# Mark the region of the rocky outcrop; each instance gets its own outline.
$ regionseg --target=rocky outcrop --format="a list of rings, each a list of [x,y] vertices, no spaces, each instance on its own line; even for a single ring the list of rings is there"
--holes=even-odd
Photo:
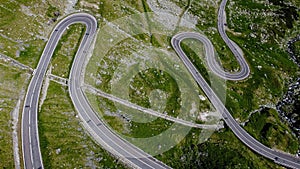
[[[282,100],[277,103],[276,108],[280,115],[282,119],[288,122],[291,128],[298,138],[300,138],[300,77],[298,77],[295,81],[290,84],[288,90],[284,96],[283,96]],[[300,33],[299,35],[288,42],[288,47],[287,51],[289,54],[292,60],[300,67],[300,58],[297,53],[299,51],[295,51],[295,48],[294,43],[298,41],[300,41]]]

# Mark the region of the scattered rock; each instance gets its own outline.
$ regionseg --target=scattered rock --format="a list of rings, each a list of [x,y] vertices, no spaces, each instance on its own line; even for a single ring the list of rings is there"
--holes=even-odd
[[[56,154],[60,154],[61,150],[60,148],[59,148],[55,150],[56,152]]]

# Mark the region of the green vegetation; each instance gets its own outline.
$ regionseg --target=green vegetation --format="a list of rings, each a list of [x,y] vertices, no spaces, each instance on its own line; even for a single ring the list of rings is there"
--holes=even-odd
[[[122,44],[123,42],[113,47],[106,55],[110,57],[98,56],[97,55],[95,60],[100,60],[98,66],[92,66],[94,65],[94,61],[90,61],[88,66],[86,72],[88,72],[85,79],[86,83],[95,85],[95,87],[109,93],[111,92],[111,86],[110,82],[113,77],[116,70],[120,63],[120,59],[118,58],[124,55],[130,55],[131,53],[131,48],[133,51],[136,47],[136,44],[132,45],[131,46],[131,42],[129,39],[130,49],[125,47]],[[95,79],[91,77],[88,73],[90,73],[95,72],[96,70],[97,76],[100,82],[95,82]],[[92,56],[91,60],[95,59]],[[124,40],[127,41],[127,40],[128,39]],[[102,57],[104,58],[99,58]]]
[[[34,68],[36,67],[38,63],[38,59],[41,55],[42,54],[42,50],[38,49],[36,45],[35,47],[35,44],[40,44],[45,43],[41,40],[38,42],[32,42],[29,46],[24,48],[24,50],[20,51],[20,54],[18,58],[16,58],[17,60],[26,65],[30,65],[33,69]]]
[[[208,70],[205,64],[206,57],[205,56],[205,50],[203,46],[200,42],[190,39],[187,39],[182,41],[181,46],[183,50],[188,57],[199,71],[204,78],[209,84],[210,82],[208,72]]]
[[[161,111],[161,113],[165,113],[172,116],[176,117],[178,114],[181,107],[180,105],[181,99],[180,97],[181,93],[175,80],[166,72],[152,68],[143,71],[136,75],[132,80],[131,86],[129,90],[129,97],[131,102],[139,105],[146,108],[151,108],[153,104],[151,105],[149,97],[153,90],[159,90],[167,96],[164,110]],[[158,119],[153,121],[149,123],[139,123],[132,121],[131,133],[132,137],[151,137],[153,134],[156,135],[162,132],[171,126],[174,123],[168,123],[163,119]]]
[[[197,25],[196,25],[198,29],[202,31],[212,42],[219,58],[222,65],[226,71],[231,71],[233,72],[239,70],[239,65],[235,58],[226,44],[222,39],[218,33],[217,28],[217,11],[219,6],[215,4],[215,2],[208,1],[204,2],[200,1],[192,1],[191,6],[189,10],[189,12],[199,17],[200,18],[198,21]]]
[[[156,89],[160,90],[166,93],[167,97],[166,107],[165,112],[167,112],[173,114],[173,116],[176,116],[175,110],[179,109],[179,104],[180,100],[178,100],[181,94],[177,84],[175,80],[166,72],[152,68],[143,71],[138,74],[134,77],[133,77],[129,93],[130,101],[146,108],[150,108],[151,106],[150,99],[149,101],[149,96],[152,91]]]
[[[64,11],[65,2],[59,2],[52,0],[48,0],[44,3],[37,3],[40,1],[34,0],[17,0],[19,1],[2,0],[0,8],[0,48],[2,53],[19,61],[33,68],[35,68],[38,62],[45,44],[45,41],[48,37],[54,25],[54,24],[47,15],[47,12],[49,15],[49,10],[51,11],[55,8],[60,11]]]
[[[118,162],[105,151],[98,146],[83,129],[80,123],[80,119],[78,119],[68,96],[67,88],[63,87],[51,81],[48,91],[46,99],[39,114],[39,130],[41,150],[45,168],[89,168],[93,166],[97,166],[97,168],[124,168]]]
[[[228,127],[226,128],[214,133],[206,142],[202,143],[198,142],[200,130],[196,129],[192,129],[188,135],[180,143],[170,150],[156,157],[164,162],[174,168],[240,168],[260,168],[264,169],[273,168],[282,168],[277,165],[261,156],[254,153],[247,147],[243,143],[238,140]]]
[[[108,21],[112,21],[121,17],[135,13],[138,11],[143,12],[144,10],[146,0],[138,1],[122,1],[118,0],[114,1],[106,0],[98,0],[96,4],[94,0],[88,0],[82,1],[84,0],[79,0],[77,4],[76,3],[76,8],[81,9],[86,9],[92,12],[92,13],[96,13],[101,15],[101,18],[104,18],[108,20]]]
[[[75,24],[68,27],[70,28],[66,30],[61,38],[58,43],[53,55],[52,60],[53,69],[52,70],[52,74],[57,75],[63,77],[68,77],[70,69],[71,68],[73,59],[75,55],[80,44],[81,38],[83,36],[85,27],[81,24]]]
[[[250,112],[256,109],[261,105],[271,103],[275,104],[280,98],[284,91],[287,86],[285,86],[290,77],[295,77],[298,70],[297,66],[289,59],[287,53],[279,48],[272,50],[274,51],[267,50],[273,46],[265,44],[258,45],[254,45],[255,41],[252,42],[243,38],[238,38],[233,36],[229,34],[231,38],[239,44],[243,44],[246,46],[242,48],[248,60],[252,73],[251,77],[244,81],[239,83],[233,82],[227,82],[229,88],[228,93],[230,97],[229,97],[227,106],[234,112]],[[237,117],[240,115],[233,114]],[[243,109],[235,109],[238,107]],[[247,114],[246,116],[240,116],[246,118]]]
[[[28,75],[23,71],[18,70],[4,64],[0,60],[0,73],[1,71],[0,78],[0,168],[14,168],[14,164],[12,134],[13,129],[12,128],[12,118],[11,114],[15,107],[22,89],[27,85],[27,80]]]
[[[280,45],[284,39],[291,37],[299,33],[299,28],[293,26],[299,24],[299,14],[297,11],[297,5],[293,2],[287,2],[291,0],[278,1],[271,0],[265,2],[253,1],[236,1],[236,3],[232,3],[227,7],[230,18],[228,24],[230,29],[232,29],[236,32],[243,32],[244,35],[251,35],[251,39],[256,39],[261,41],[258,42],[264,43],[268,43]],[[229,10],[233,8],[237,10]],[[247,11],[242,13],[242,10]]]
[[[296,57],[297,55],[300,60],[300,41],[298,41],[294,43],[293,46],[295,53]]]
[[[105,119],[105,122],[114,130],[119,133],[120,133],[124,134],[128,132],[126,120],[122,118],[121,119],[119,114],[119,116],[114,114],[116,112],[116,108],[113,102],[107,99],[101,97],[97,97],[93,94],[86,92],[86,95],[89,101],[93,108],[96,112],[100,113],[99,116],[104,119]]]
[[[128,38],[118,43],[101,56],[97,51],[87,66],[86,77],[86,82],[96,88],[139,105],[146,108],[150,108],[162,113],[177,117],[181,108],[188,105],[189,109],[184,109],[180,115],[182,119],[191,119],[195,120],[200,112],[211,111],[210,105],[208,101],[200,101],[197,93],[193,95],[186,91],[198,91],[200,95],[204,95],[196,86],[184,66],[176,56],[175,53],[171,55],[165,51],[160,53],[151,48],[145,48],[141,43],[149,45],[143,41],[138,41]],[[142,138],[156,135],[169,128],[174,123],[163,119],[149,120],[155,118],[142,112],[136,111],[130,108],[120,108],[118,104],[98,96],[97,99],[92,99],[93,105],[97,107],[99,113],[113,129],[127,136]],[[191,102],[200,102],[199,107],[192,107]],[[184,91],[186,100],[182,100],[181,95]],[[195,110],[194,116],[190,115],[191,109]],[[101,41],[95,44],[100,46],[103,42]],[[183,85],[180,89],[177,83]],[[158,47],[161,44],[156,41]],[[184,106],[180,106],[182,101]],[[160,36],[164,39],[166,36]],[[198,123],[204,123],[199,120]]]
[[[284,37],[285,38],[298,31],[297,28],[293,29],[278,27],[277,23],[279,23],[278,18],[274,18],[271,14],[275,15],[276,9],[274,6],[265,4],[264,2],[250,1],[238,1],[235,3],[229,3],[227,10],[228,12],[228,26],[235,32],[240,32],[240,36],[235,34],[237,33],[227,32],[228,36],[240,46],[243,51],[251,69],[251,77],[242,82],[228,82],[228,97],[226,106],[229,108],[233,115],[243,121],[247,118],[247,113],[241,113],[244,112],[250,112],[260,107],[260,105],[271,104],[276,104],[288,86],[286,85],[290,78],[294,78],[299,70],[299,67],[290,60],[285,48],[282,48],[282,43],[285,43]],[[269,26],[287,33],[285,33],[283,38],[281,35],[274,34],[274,31],[270,31]],[[270,15],[262,15],[262,11],[269,11]],[[270,22],[270,20],[276,20],[277,22]],[[245,10],[248,12],[241,12]]]
[[[279,0],[281,1],[273,0],[269,0],[269,2],[279,9],[275,9],[276,19],[278,19],[281,21],[279,25],[283,30],[290,29],[294,28],[295,20],[296,22],[299,18],[299,14],[298,9],[299,11],[299,5],[298,8],[296,4],[291,5],[288,0]]]
[[[242,122],[249,120],[245,127],[253,136],[268,146],[293,153],[297,150],[299,144],[291,134],[289,129],[279,119],[276,111],[272,109],[253,114],[249,117],[249,113],[266,104],[274,104],[279,100],[286,88],[289,80],[299,75],[299,68],[289,59],[284,46],[289,38],[299,34],[299,23],[297,9],[299,2],[294,1],[288,4],[288,0],[252,1],[235,0],[229,1],[226,9],[227,13],[228,36],[241,47],[251,68],[251,76],[246,80],[239,82],[227,82],[227,100],[226,105],[235,118]],[[51,82],[46,101],[42,107],[39,118],[40,122],[39,129],[45,167],[58,168],[90,167],[94,164],[100,168],[117,168],[122,167],[104,151],[97,146],[83,130],[71,104],[66,88]],[[3,53],[25,64],[35,68],[44,46],[45,41],[54,25],[49,20],[53,18],[55,11],[64,11],[65,4],[58,4],[54,1],[50,0],[45,3],[39,3],[35,0],[20,0],[16,1],[2,0],[0,8],[0,48]],[[183,141],[169,151],[156,157],[175,168],[218,168],[222,166],[229,168],[279,168],[276,164],[254,153],[237,139],[227,127],[215,133],[206,143],[198,143],[200,130],[193,129]],[[0,168],[13,168],[11,141],[11,127],[9,114],[13,108],[26,76],[22,72],[0,65],[1,74],[0,85],[1,96],[0,119],[1,130],[0,139]],[[152,26],[148,24],[149,34],[142,34],[133,37],[141,41],[132,45],[128,39],[113,47],[99,63],[98,69],[86,72],[96,74],[87,77],[86,82],[106,92],[111,93],[111,81],[122,56],[132,55],[132,51],[138,51],[140,43],[144,43],[163,48],[169,45],[170,37],[151,32]],[[197,26],[212,42],[224,68],[228,71],[236,71],[240,68],[232,54],[217,32],[217,12],[218,4],[214,1],[199,1],[182,0],[173,2],[199,18]],[[114,102],[88,94],[93,106],[104,118],[111,127],[121,133],[138,137],[148,137],[168,127],[171,123],[164,120],[144,124],[131,122],[123,111],[122,117]],[[136,90],[130,89],[131,102],[147,107],[151,106],[152,93],[159,90],[161,95],[166,95],[168,112],[177,110],[178,98],[179,94],[175,84],[167,75],[156,77],[154,72],[147,74],[140,72],[134,78],[133,87],[147,86],[140,91],[145,95],[135,95]],[[146,0],[133,1],[109,0],[78,0],[76,8],[86,10],[98,16],[100,27],[121,17],[140,12],[151,12]],[[77,48],[81,36],[79,32],[83,32],[82,26],[76,25],[70,27],[59,43],[52,62],[54,66],[53,73],[60,76],[67,77],[69,73],[70,64]],[[183,49],[208,81],[208,73],[201,59],[202,55],[195,51],[188,43],[182,45]],[[299,54],[300,49],[298,41],[294,46]],[[159,83],[164,78],[170,83]],[[187,8],[190,2],[191,8]]]
[[[254,41],[249,36],[249,32],[237,32],[229,29],[228,34],[242,49],[250,66],[252,73],[250,78],[241,82],[228,82],[227,99],[226,105],[234,116],[241,122],[248,120],[249,113],[262,105],[275,103],[280,97],[283,92],[286,83],[288,79],[296,74],[297,66],[284,66],[292,64],[284,50],[279,47],[275,48],[273,44],[261,44],[263,41]],[[253,168],[273,168],[280,167],[253,152],[239,141],[227,127],[212,136],[209,141],[201,144],[198,143],[198,137],[193,134],[194,130],[178,145],[169,151],[163,154],[158,156],[158,158],[175,168],[191,168],[213,166],[217,167],[224,165],[227,167],[236,167],[241,168],[249,166]],[[239,66],[236,60],[217,32],[217,11],[218,5],[211,2],[192,1],[189,12],[199,17],[197,28],[204,32],[212,42],[224,68],[228,71],[237,71]],[[128,45],[130,42],[124,40],[115,46],[104,56],[100,60],[96,71],[88,66],[87,82],[106,92],[111,93],[111,82],[115,70],[119,66],[120,58],[132,54],[129,48],[133,51],[139,50],[136,46]],[[119,112],[114,102],[109,101],[100,97],[93,98],[94,105],[114,129],[123,134],[130,135],[136,130],[135,137],[148,137],[158,133],[148,131],[154,127],[148,123],[140,125],[130,121],[129,113],[123,112]],[[208,80],[209,71],[205,69],[202,59],[203,57],[201,44],[198,46],[201,48],[199,54],[191,45],[191,41],[188,40],[181,44],[187,54],[203,75]],[[135,38],[144,42],[148,42],[155,47],[163,47],[169,43],[169,38],[162,35],[153,34],[159,38],[152,39],[145,36],[136,36]],[[150,91],[151,87],[147,88],[146,83],[137,83],[145,88],[138,92],[145,93],[144,95],[133,95],[137,100],[137,104],[149,106],[151,96]],[[104,9],[116,12],[105,16],[104,18],[110,21],[130,14],[121,10],[116,6]],[[181,1],[177,3],[184,9],[188,2]],[[141,78],[144,81],[148,81],[152,84],[154,78],[145,79]],[[274,140],[270,139],[266,144],[273,145]],[[291,147],[291,152],[294,152],[295,145]],[[92,58],[93,64],[99,62]],[[132,6],[126,2],[123,6]],[[284,143],[278,147],[279,149],[286,144]],[[217,151],[218,157],[214,156]],[[228,10],[232,11],[232,6]],[[274,58],[269,56],[274,54]],[[91,72],[96,72],[91,76]],[[192,150],[192,154],[187,152]],[[278,120],[273,123],[277,124]],[[263,18],[260,22],[264,22]]]
[[[49,5],[48,9],[47,7],[46,15],[51,18],[56,17],[58,16],[55,16],[55,12],[59,12],[59,9],[57,7],[53,6],[50,4]]]
[[[245,128],[245,129],[259,141],[265,145],[272,148],[277,149],[279,149],[285,152],[288,152],[292,154],[296,154],[298,150],[299,144],[296,137],[292,135],[291,131],[287,126],[287,125],[281,122],[277,113],[276,110],[267,108],[263,108],[260,112],[257,112],[251,115],[249,122],[246,123]]]
[[[151,101],[150,94],[157,90],[161,93],[164,93],[167,97],[161,99],[166,101],[165,108],[160,109],[161,104],[159,102],[157,108],[159,112],[163,112],[176,117],[180,108],[179,104],[180,102],[180,92],[176,82],[170,75],[163,71],[154,69],[148,69],[140,72],[136,75],[130,80],[129,89],[129,101],[136,104],[146,108],[155,108],[155,104]],[[121,133],[135,137],[146,137],[160,133],[167,128],[174,123],[172,123],[160,118],[149,123],[141,123],[130,121],[130,125],[131,127],[127,128],[127,122],[123,119],[126,115],[134,113],[128,110],[128,112],[118,113],[118,109],[115,105],[115,103],[107,99],[101,97],[97,97],[97,99],[93,105],[96,107],[107,122],[112,128]],[[97,88],[102,89],[109,89],[108,92],[111,92],[110,87],[111,83],[110,82],[113,74],[112,69],[115,66],[111,66],[107,69],[104,68],[108,66],[99,66],[99,70],[98,72],[101,76],[102,83],[96,86]],[[143,116],[143,119],[152,118],[152,116],[144,114],[143,112],[138,112],[139,116]],[[107,58],[101,62],[110,63],[114,63]],[[88,99],[93,102],[92,96]],[[154,102],[159,98],[153,98]],[[104,88],[101,86],[109,86]],[[129,128],[130,128],[130,132],[128,132]],[[105,69],[107,71],[102,71]]]

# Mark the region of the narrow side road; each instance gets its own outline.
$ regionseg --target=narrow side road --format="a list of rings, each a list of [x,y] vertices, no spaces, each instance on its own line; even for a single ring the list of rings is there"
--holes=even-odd
[[[145,108],[136,104],[132,103],[128,101],[117,97],[110,94],[104,92],[89,85],[85,84],[83,87],[83,90],[87,90],[95,94],[108,99],[110,100],[132,108],[148,114],[154,116],[161,118],[180,124],[194,128],[207,129],[214,130],[218,130],[219,128],[223,128],[224,126],[220,124],[199,124],[189,121],[184,120],[179,118],[173,117],[166,114],[163,114],[159,112],[155,111],[151,109]]]

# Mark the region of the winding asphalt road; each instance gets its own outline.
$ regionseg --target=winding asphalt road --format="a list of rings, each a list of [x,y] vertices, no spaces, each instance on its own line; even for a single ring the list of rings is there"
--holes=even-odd
[[[132,167],[143,168],[170,168],[120,137],[106,126],[100,118],[94,112],[89,104],[83,91],[82,92],[83,80],[81,75],[85,60],[85,56],[95,35],[97,27],[97,23],[94,17],[88,14],[78,13],[69,16],[64,19],[57,25],[52,33],[43,53],[29,85],[24,103],[22,119],[22,145],[24,165],[26,169],[35,169],[44,168],[40,150],[37,119],[38,105],[38,101],[43,79],[56,46],[63,33],[68,26],[75,23],[82,23],[86,25],[86,31],[75,57],[71,70],[69,81],[69,93],[75,107],[80,117],[83,121],[83,124],[97,142],[101,144],[104,148]],[[200,85],[207,96],[219,112],[221,112],[223,118],[226,123],[240,140],[253,150],[258,153],[274,161],[279,164],[289,167],[296,168],[300,168],[300,162],[299,158],[280,152],[271,149],[263,145],[247,133],[235,120],[198,71],[184,53],[180,47],[180,43],[183,39],[192,38],[199,40],[206,46],[206,55],[209,67],[212,71],[224,79],[233,80],[241,80],[247,78],[250,72],[248,65],[239,50],[236,44],[231,41],[227,36],[224,29],[224,14],[225,6],[227,1],[223,0],[219,9],[218,22],[218,28],[222,37],[237,59],[240,65],[240,71],[234,74],[223,71],[221,67],[216,61],[213,54],[213,47],[211,43],[205,36],[195,33],[181,33],[174,36],[171,43],[173,47],[196,81]]]
[[[300,168],[300,159],[296,157],[280,152],[276,151],[265,146],[259,142],[245,131],[236,121],[231,115],[217,95],[214,92],[205,80],[185,54],[180,46],[181,41],[188,38],[189,39],[193,38],[202,42],[206,46],[209,39],[202,35],[200,36],[196,33],[182,33],[175,35],[172,39],[172,45],[174,49],[192,75],[195,80],[201,87],[208,98],[217,110],[219,112],[220,112],[224,120],[228,126],[240,140],[250,148],[256,152],[274,161],[279,164],[289,167],[294,168]],[[225,78],[231,77],[229,78],[243,79],[243,77],[235,76],[230,76],[228,73]],[[213,66],[215,65],[209,65],[210,68],[217,70],[219,65]],[[205,56],[209,64],[209,58],[214,56],[210,54]],[[207,52],[210,48],[206,48]],[[192,37],[190,35],[196,35]],[[215,74],[219,75],[218,73]],[[220,76],[223,77],[225,76]]]
[[[38,128],[38,122],[37,118],[38,108],[38,104],[40,92],[42,85],[43,79],[56,46],[64,31],[69,25],[76,23],[84,23],[86,26],[86,32],[95,31],[97,26],[96,20],[91,16],[87,14],[80,14],[71,15],[62,20],[55,28],[51,35],[49,40],[45,47],[37,67],[35,70],[27,91],[24,104],[22,118],[22,143],[23,159],[25,168],[30,169],[34,168],[35,169],[43,168],[42,158],[40,150]],[[81,44],[85,44],[88,42],[88,38],[84,37]]]
[[[254,151],[261,155],[274,161],[274,162],[287,167],[296,168],[300,168],[300,158],[291,155],[286,153],[277,151],[267,147],[259,142],[244,130],[239,124],[231,115],[217,95],[214,92],[192,63],[185,54],[180,46],[181,41],[185,39],[195,39],[201,41],[204,45],[206,52],[206,59],[209,67],[214,73],[222,78],[230,80],[242,80],[248,77],[250,73],[249,67],[242,54],[240,49],[238,49],[237,45],[230,40],[227,36],[225,32],[224,25],[224,18],[225,8],[227,0],[223,0],[219,9],[218,18],[218,29],[221,36],[225,42],[227,44],[238,61],[240,65],[240,71],[236,73],[229,73],[222,70],[220,66],[215,59],[214,51],[213,46],[209,39],[203,35],[196,33],[187,32],[178,34],[173,37],[171,41],[172,46],[185,65],[192,75],[195,80],[203,90],[211,102],[214,106],[221,114],[224,120],[228,126],[239,139],[246,145]]]
[[[218,64],[209,65],[212,70],[212,71],[217,72],[216,74],[225,79],[230,80],[241,80],[245,79],[249,76],[250,72],[250,68],[245,59],[243,56],[242,51],[237,44],[229,39],[225,31],[226,14],[225,9],[227,2],[227,0],[222,0],[218,12],[218,31],[223,40],[230,49],[236,58],[240,66],[240,68],[239,72],[234,73],[224,72],[220,67]],[[225,76],[222,75],[226,74],[225,75]]]
[[[27,169],[37,169],[44,168],[43,165],[39,142],[38,125],[37,115],[38,111],[38,102],[43,80],[50,61],[58,42],[66,28],[70,25],[76,23],[82,23],[86,25],[86,31],[75,57],[71,70],[69,81],[69,90],[70,96],[77,111],[82,120],[85,127],[98,143],[99,143],[107,150],[132,167],[137,168],[162,169],[171,168],[164,164],[125,140],[121,138],[107,127],[103,121],[97,117],[88,102],[81,88],[83,80],[81,74],[83,65],[86,59],[85,55],[87,50],[89,50],[92,41],[96,33],[97,25],[96,19],[91,15],[84,13],[76,13],[78,14],[73,14],[67,17],[58,23],[51,35],[49,40],[46,45],[40,60],[29,85],[25,99],[22,117],[22,146],[24,166]]]
[[[120,137],[113,131],[99,118],[91,107],[84,93],[82,88],[84,85],[83,83],[84,81],[82,73],[82,69],[86,60],[85,53],[89,50],[90,44],[96,32],[96,29],[94,29],[89,32],[90,39],[86,36],[88,44],[84,42],[85,39],[83,39],[74,59],[70,74],[69,81],[69,92],[73,103],[80,117],[83,121],[83,124],[97,142],[101,144],[103,147],[121,160],[125,162],[129,165],[135,168],[156,169],[165,169],[170,167],[159,161],[132,144],[125,140]],[[96,26],[96,21],[94,21],[92,25]],[[90,19],[95,17],[89,16]]]

